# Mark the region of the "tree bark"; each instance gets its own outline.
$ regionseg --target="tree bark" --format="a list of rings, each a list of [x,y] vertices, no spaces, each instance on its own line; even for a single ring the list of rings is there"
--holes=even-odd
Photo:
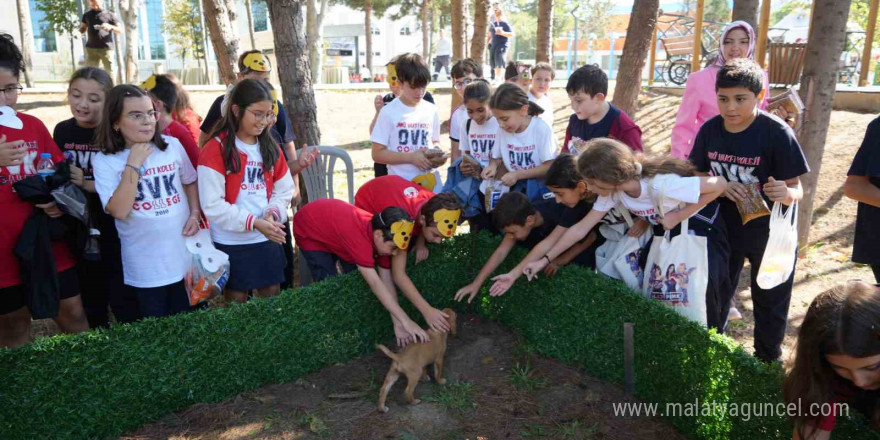
[[[323,20],[326,15],[326,11],[328,0],[308,0],[307,9],[307,37],[309,45],[309,56],[311,75],[314,84],[321,83],[321,70],[323,63],[324,54],[323,47]],[[319,5],[320,3],[320,11],[318,11]]]
[[[210,45],[203,4],[204,0],[198,0],[198,4],[202,36],[202,45],[203,43],[202,51],[204,66],[204,84],[211,84],[210,65],[208,61],[208,45]]]
[[[364,21],[365,25],[365,38],[366,60],[366,67],[373,73],[373,60],[372,37],[372,8],[373,4],[372,0],[366,0],[364,3],[364,9],[365,17]],[[360,66],[355,66],[355,70],[359,73]],[[359,48],[355,46],[355,51],[359,51]]]
[[[138,52],[138,15],[140,7],[140,0],[120,0],[119,5],[121,18],[125,28],[125,54],[124,58],[125,66],[125,82],[131,84],[139,83],[138,78]]]
[[[644,68],[653,33],[656,25],[659,6],[659,0],[636,0],[633,5],[622,55],[617,76],[617,82],[615,87],[613,103],[622,110],[631,115],[635,115],[638,94],[641,90],[642,72]]]
[[[428,23],[428,14],[430,7],[430,0],[422,0],[420,15],[421,17],[422,39],[422,56],[426,63],[430,64],[429,57],[431,53],[431,49],[429,40],[430,32],[430,27]]]
[[[279,76],[285,105],[299,144],[320,145],[320,133],[317,121],[317,108],[309,65],[303,15],[303,7],[306,0],[267,0],[274,39],[276,60],[278,71],[285,73]]]
[[[851,0],[818,0],[813,3],[813,10],[808,41],[822,43],[808,45],[800,87],[800,95],[805,105],[805,113],[804,122],[799,133],[799,140],[810,167],[810,172],[800,177],[804,195],[798,206],[798,220],[799,244],[802,248],[807,246],[812,218],[813,204],[825,146],[832,108],[832,101],[837,81],[839,57],[844,47],[846,27]]]
[[[536,53],[536,62],[549,62],[552,54],[553,15],[553,10],[554,4],[553,0],[538,0],[537,44]],[[633,29],[631,26],[629,29]]]
[[[463,31],[464,29],[463,22],[465,18],[464,13],[464,0],[451,0],[451,27],[452,57],[452,61],[455,62],[465,57],[463,49],[464,45],[464,35]]]
[[[229,18],[225,0],[204,0],[204,14],[210,37],[217,58],[220,77],[223,82],[228,85],[235,81],[235,64],[237,60],[239,48],[239,42],[237,34],[231,24]]]
[[[251,49],[256,49],[255,37],[254,32],[254,26],[252,10],[252,4],[251,0],[245,0],[245,4],[247,20],[248,24],[248,33],[251,45]]]
[[[18,14],[20,34],[19,46],[22,52],[24,68],[24,75],[26,86],[30,88],[34,87],[32,72],[33,68],[32,54],[34,53],[33,36],[30,12],[28,0],[17,0],[16,3]]]
[[[236,0],[225,0],[226,9],[231,27],[236,34],[238,33],[238,29],[237,24],[238,13],[236,4]]]
[[[732,21],[742,20],[748,23],[758,33],[758,15],[760,0],[734,0],[734,4],[732,12]]]
[[[480,63],[484,62],[485,56],[485,51],[487,43],[488,23],[488,17],[490,8],[490,4],[489,0],[474,0],[474,17],[473,32],[470,49],[470,57]]]

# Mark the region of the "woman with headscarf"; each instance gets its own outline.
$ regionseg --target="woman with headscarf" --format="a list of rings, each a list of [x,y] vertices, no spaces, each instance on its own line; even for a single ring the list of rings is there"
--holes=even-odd
[[[756,40],[754,29],[745,21],[734,21],[726,26],[722,32],[720,50],[718,56],[713,64],[699,71],[689,74],[685,90],[672,132],[671,143],[671,153],[674,157],[687,160],[693,146],[693,142],[699,129],[705,121],[719,114],[716,96],[715,83],[718,70],[729,60],[737,58],[747,57],[754,60]],[[764,71],[764,90],[768,90],[769,83],[766,71]],[[765,93],[764,101],[758,106],[762,109],[766,107],[769,93]]]

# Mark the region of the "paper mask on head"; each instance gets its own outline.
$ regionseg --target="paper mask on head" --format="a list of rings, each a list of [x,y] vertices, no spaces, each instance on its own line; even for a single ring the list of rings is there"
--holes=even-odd
[[[156,87],[156,76],[154,75],[150,75],[146,80],[141,83],[140,87],[145,90],[149,91]]]
[[[244,59],[242,63],[246,68],[252,71],[261,72],[271,72],[271,65],[267,57],[261,53],[255,52],[247,55]]]
[[[428,190],[433,191],[437,183],[436,176],[432,173],[428,173],[426,174],[417,176],[411,180],[424,188]]]
[[[461,214],[461,210],[457,209],[455,210],[441,209],[434,212],[433,219],[440,233],[445,237],[452,237],[456,230]]]
[[[386,66],[387,74],[388,72],[387,81],[389,85],[392,89],[397,87],[398,83],[398,79],[395,65],[390,64]]]
[[[403,220],[398,220],[392,224],[390,228],[393,242],[401,249],[405,250],[407,249],[412,237],[412,232],[414,228],[414,222]]]

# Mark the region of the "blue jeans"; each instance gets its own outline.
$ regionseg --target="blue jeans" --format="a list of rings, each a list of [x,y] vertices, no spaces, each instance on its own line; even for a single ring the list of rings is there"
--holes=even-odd
[[[313,281],[318,282],[326,278],[339,275],[336,266],[336,261],[340,262],[343,274],[351,272],[358,268],[356,265],[340,259],[337,255],[322,251],[310,251],[301,249],[301,253],[309,268]]]

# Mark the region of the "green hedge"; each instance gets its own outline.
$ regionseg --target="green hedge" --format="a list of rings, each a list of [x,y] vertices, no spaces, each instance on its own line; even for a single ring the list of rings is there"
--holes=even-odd
[[[160,416],[198,402],[215,402],[268,383],[287,382],[319,369],[373,350],[373,342],[390,338],[390,318],[356,273],[270,298],[229,307],[101,330],[79,335],[44,338],[27,347],[0,352],[0,438],[102,438],[124,433]],[[489,300],[484,286],[480,303],[469,308],[518,330],[539,353],[579,366],[595,377],[619,383],[623,380],[623,322],[635,323],[636,396],[645,402],[667,403],[710,402],[738,403],[781,402],[781,369],[762,365],[733,345],[729,339],[711,334],[662,305],[642,298],[621,284],[575,268],[566,268],[553,278],[531,283],[520,282],[505,296]],[[438,307],[453,306],[452,294],[472,276],[498,243],[497,237],[463,236],[431,248],[429,263],[417,265],[410,275],[431,303]],[[785,418],[773,416],[752,417],[748,422],[736,417],[684,416],[669,419],[688,439],[791,439],[791,425]],[[879,439],[861,421],[840,420],[834,438]],[[519,250],[504,266],[508,268],[524,254]]]

